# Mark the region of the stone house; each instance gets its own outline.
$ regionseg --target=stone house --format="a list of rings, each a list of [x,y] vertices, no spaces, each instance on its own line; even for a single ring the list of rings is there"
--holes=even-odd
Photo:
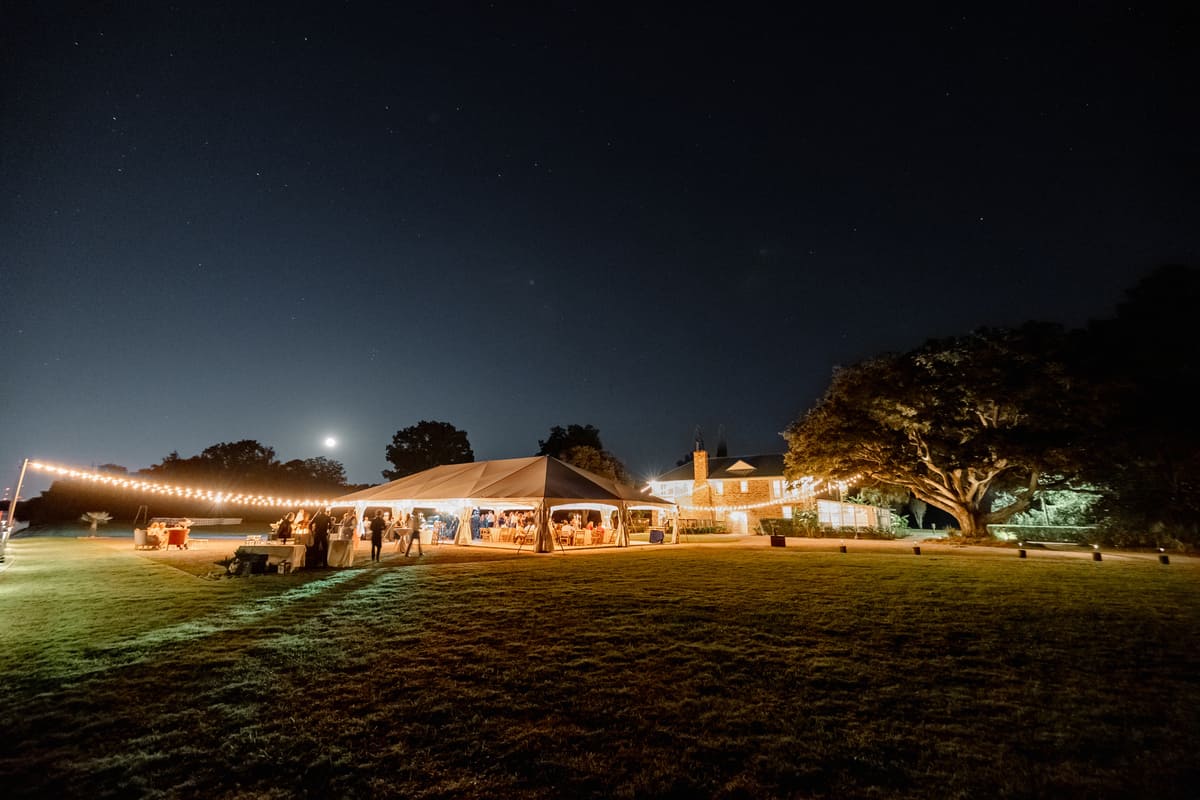
[[[759,520],[766,518],[790,518],[793,510],[803,502],[801,490],[789,488],[784,472],[784,454],[772,454],[710,458],[706,450],[698,449],[693,453],[693,460],[668,472],[649,482],[652,494],[678,504],[681,521],[685,526],[723,523],[731,533],[756,533]]]

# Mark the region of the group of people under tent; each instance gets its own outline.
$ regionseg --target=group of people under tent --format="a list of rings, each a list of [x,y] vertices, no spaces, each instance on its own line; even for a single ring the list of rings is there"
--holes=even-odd
[[[311,532],[315,534],[314,523],[321,528],[324,534],[338,533],[344,536],[353,534],[357,524],[357,518],[353,510],[347,510],[338,521],[334,519],[332,508],[326,507],[311,515],[302,507],[284,515],[281,519],[271,525],[272,531],[271,538],[285,541]],[[317,517],[323,517],[319,522]]]
[[[397,541],[397,550],[404,546],[408,556],[415,540],[419,555],[423,554],[420,536],[421,528],[429,528],[431,536],[440,541],[456,541],[460,525],[459,517],[455,514],[433,513],[427,518],[417,510],[393,515],[392,511],[377,508],[363,512],[362,538],[372,540],[372,560],[379,560],[383,541]],[[301,537],[309,548],[314,551],[308,561],[319,566],[327,565],[329,535],[340,535],[345,538],[352,538],[358,530],[359,520],[354,509],[347,509],[338,518],[331,507],[319,508],[314,514],[302,507],[286,514],[272,526],[272,539],[285,542]],[[606,524],[605,513],[594,509],[586,511],[564,509],[553,512],[551,523],[552,535],[560,539],[565,535],[574,543],[577,538],[571,535],[577,532],[587,537],[584,542],[606,543],[605,533],[617,527],[617,512],[611,512],[611,528]],[[511,529],[523,531],[530,541],[537,532],[537,513],[532,509],[497,510],[475,507],[470,518],[471,539],[478,541],[484,537],[481,532],[485,529]]]
[[[535,512],[529,509],[517,509],[498,512],[492,510],[478,508],[473,511],[470,522],[473,540],[486,539],[485,531],[498,529],[519,531],[525,534],[525,538],[514,537],[510,539],[501,538],[501,541],[531,541],[537,530],[537,518]],[[603,536],[610,528],[606,528],[604,514],[596,510],[586,511],[586,516],[579,511],[566,510],[553,512],[551,523],[554,534],[570,536],[573,532],[594,531],[603,541]],[[616,511],[611,513],[611,529],[616,529]]]
[[[415,512],[404,515],[398,515],[393,519],[384,510],[377,510],[374,516],[367,525],[371,541],[371,561],[380,561],[384,537],[397,542],[397,551],[407,538],[405,557],[409,557],[414,541],[418,549],[418,556],[423,556],[423,550],[420,538],[420,532],[422,525],[422,516]],[[442,524],[439,519],[436,524]]]
[[[312,516],[303,508],[287,513],[277,522],[272,525],[272,538],[285,543],[294,538],[311,534],[311,543],[304,542],[312,556],[306,558],[306,562],[319,567],[328,567],[329,537],[334,532],[340,533],[344,536],[353,536],[357,520],[352,510],[345,512],[339,522],[333,518],[331,508],[319,508]]]

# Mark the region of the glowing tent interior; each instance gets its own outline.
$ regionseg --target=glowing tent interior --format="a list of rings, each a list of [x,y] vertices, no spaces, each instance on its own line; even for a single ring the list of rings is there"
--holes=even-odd
[[[535,512],[537,529],[534,545],[535,552],[548,552],[554,549],[552,514],[556,507],[610,509],[617,512],[615,545],[629,545],[630,511],[643,509],[654,510],[675,519],[676,509],[670,502],[548,456],[529,457],[440,466],[387,483],[342,496],[331,501],[334,507],[353,507],[361,523],[367,507],[389,508],[394,515],[399,512],[411,513],[414,508],[432,506],[454,511],[459,516],[455,544],[471,544],[470,519],[473,509],[529,509]]]

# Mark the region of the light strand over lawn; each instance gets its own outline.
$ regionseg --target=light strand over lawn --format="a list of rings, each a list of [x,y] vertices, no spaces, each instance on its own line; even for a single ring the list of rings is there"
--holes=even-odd
[[[137,477],[107,473],[31,460],[28,465],[31,469],[57,476],[109,486],[118,489],[174,496],[186,499],[206,500],[220,504],[278,507],[327,506],[332,502],[324,498],[309,498],[299,499],[217,490],[200,487],[175,485],[144,480]]]

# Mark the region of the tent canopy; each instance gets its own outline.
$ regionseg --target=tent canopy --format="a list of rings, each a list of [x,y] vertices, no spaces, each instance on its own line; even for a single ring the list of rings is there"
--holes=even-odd
[[[531,457],[440,466],[385,484],[345,495],[332,501],[333,506],[354,505],[358,510],[360,531],[367,506],[414,507],[418,505],[450,506],[457,509],[460,521],[455,541],[459,544],[470,543],[470,509],[474,507],[509,507],[521,505],[536,509],[537,525],[534,547],[535,552],[551,552],[554,547],[550,509],[554,507],[576,503],[601,504],[615,507],[618,513],[615,542],[618,547],[629,546],[629,512],[631,507],[660,509],[670,513],[675,504],[548,456]]]
[[[530,457],[440,466],[393,481],[336,498],[331,504],[337,506],[364,504],[369,505],[386,505],[399,501],[444,502],[486,506],[488,501],[543,503],[552,506],[581,501],[626,507],[633,505],[669,509],[674,506],[670,502],[548,456]]]

